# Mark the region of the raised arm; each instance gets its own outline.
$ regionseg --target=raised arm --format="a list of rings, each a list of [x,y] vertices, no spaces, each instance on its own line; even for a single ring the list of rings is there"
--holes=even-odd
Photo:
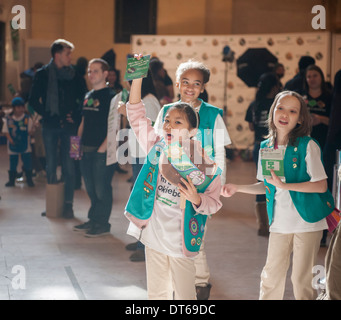
[[[146,112],[145,107],[141,99],[141,95],[142,79],[136,79],[132,81],[132,83],[129,97],[129,101],[127,104],[127,115],[130,125],[134,132],[141,147],[146,154],[148,154],[153,145],[157,142],[160,138],[153,129],[151,120],[146,117]]]
[[[143,78],[139,78],[132,81],[130,93],[129,98],[129,103],[132,104],[137,104],[141,102],[141,91]]]

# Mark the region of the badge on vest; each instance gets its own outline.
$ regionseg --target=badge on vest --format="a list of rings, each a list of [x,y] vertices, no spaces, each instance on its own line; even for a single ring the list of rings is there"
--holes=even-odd
[[[273,170],[276,175],[280,177],[284,177],[284,159],[285,149],[276,149],[264,148],[262,149],[261,150],[261,161],[263,176],[266,177],[271,177],[271,171],[269,170]]]

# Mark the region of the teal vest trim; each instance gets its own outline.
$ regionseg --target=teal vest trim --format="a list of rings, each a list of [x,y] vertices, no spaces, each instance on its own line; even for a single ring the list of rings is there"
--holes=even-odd
[[[289,192],[295,207],[304,221],[311,223],[318,222],[330,214],[334,208],[334,200],[332,195],[328,189],[325,193],[309,193],[290,191]],[[308,175],[305,161],[307,146],[312,137],[302,137],[298,138],[294,146],[289,145],[287,146],[284,158],[284,174],[287,183],[297,183],[310,181],[310,176]],[[273,220],[274,198],[276,190],[276,187],[264,181],[266,192],[267,209],[269,220],[269,224],[271,224]],[[261,141],[261,148],[273,148],[273,146],[269,145],[269,140]],[[321,153],[321,162],[322,160],[322,151]]]
[[[136,218],[142,220],[146,221],[151,218],[153,211],[156,193],[158,173],[159,171],[159,160],[165,146],[164,139],[155,144],[149,153],[135,183],[127,204],[125,211],[129,213]],[[200,249],[204,234],[204,232],[207,216],[197,213],[194,209],[191,202],[186,201],[186,206],[184,212],[183,236],[185,248],[190,252],[198,252]],[[220,172],[218,172],[206,186],[197,192],[199,193],[203,193]]]
[[[223,110],[219,108],[207,103],[200,99],[201,103],[201,106],[199,111],[199,115],[200,121],[197,135],[196,136],[197,140],[200,141],[207,155],[213,160],[215,156],[214,151],[214,142],[213,135],[214,127],[216,119],[219,114],[223,117]],[[163,109],[164,111],[162,120],[163,120],[169,108],[175,104],[175,103],[164,105]]]

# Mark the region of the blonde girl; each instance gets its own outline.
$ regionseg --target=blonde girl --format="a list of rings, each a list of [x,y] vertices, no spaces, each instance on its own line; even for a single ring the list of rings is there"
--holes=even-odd
[[[334,207],[333,199],[327,188],[327,178],[321,158],[321,151],[318,143],[309,136],[311,129],[310,115],[303,99],[299,94],[291,91],[284,91],[277,95],[271,107],[269,114],[269,138],[261,143],[261,147],[257,175],[257,179],[262,181],[252,185],[240,185],[228,184],[222,187],[222,195],[228,197],[237,192],[242,192],[252,194],[266,194],[267,207],[270,229],[270,234],[266,264],[261,274],[260,299],[278,300],[283,298],[285,286],[286,276],[290,263],[290,258],[292,253],[292,273],[291,277],[295,298],[299,300],[313,299],[317,296],[312,285],[313,276],[312,269],[315,264],[323,230],[327,228],[326,217],[332,212]],[[264,148],[284,149],[284,178],[279,178],[271,169],[271,178],[264,178],[261,163],[261,151]]]

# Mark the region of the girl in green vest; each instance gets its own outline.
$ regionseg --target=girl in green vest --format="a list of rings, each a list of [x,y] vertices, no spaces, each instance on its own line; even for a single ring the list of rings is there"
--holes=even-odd
[[[210,70],[202,62],[191,59],[181,63],[176,70],[176,87],[178,88],[181,102],[186,102],[193,106],[200,118],[200,122],[196,139],[200,141],[207,154],[215,161],[222,170],[221,179],[221,185],[225,184],[227,171],[225,146],[231,144],[231,140],[223,119],[223,110],[204,101],[200,97],[204,92],[206,86],[210,79]],[[212,286],[209,281],[210,277],[210,272],[203,244],[199,253],[195,259],[196,273],[196,288],[198,300],[207,300],[210,295],[210,291]],[[167,111],[173,104],[163,105],[154,126],[156,129],[161,131],[164,118]]]
[[[190,105],[181,103],[169,109],[166,115],[161,136],[157,134],[146,116],[145,108],[141,99],[141,89],[142,79],[135,79],[132,83],[127,111],[129,122],[142,148],[148,155],[137,179],[125,209],[125,214],[131,222],[127,233],[138,239],[145,245],[148,299],[173,299],[173,291],[175,299],[186,300],[196,299],[194,255],[199,251],[203,236],[207,216],[217,212],[222,207],[219,199],[221,186],[220,176],[216,176],[203,193],[198,193],[191,179],[182,180],[184,185],[175,186],[169,183],[161,173],[159,169],[159,158],[165,147],[169,144],[195,135],[198,125],[198,117]],[[186,209],[180,209],[180,198],[181,194],[186,200]]]
[[[295,299],[299,300],[316,298],[316,293],[312,285],[313,275],[312,269],[315,265],[323,230],[327,228],[326,217],[332,212],[334,207],[333,198],[327,188],[327,178],[321,158],[321,151],[318,143],[309,136],[311,129],[311,117],[303,98],[297,93],[290,91],[284,91],[277,95],[270,109],[268,122],[269,130],[268,140],[262,141],[258,166],[257,179],[263,181],[252,185],[240,185],[228,184],[222,187],[222,196],[229,197],[238,192],[253,194],[266,194],[267,208],[270,227],[270,234],[266,264],[261,275],[260,299],[278,300],[283,298],[287,271],[289,267],[291,254],[293,254],[292,263],[292,280]],[[284,157],[283,161],[284,177],[277,176],[271,168],[271,176],[265,177],[263,173],[261,154],[263,149],[282,149]]]

